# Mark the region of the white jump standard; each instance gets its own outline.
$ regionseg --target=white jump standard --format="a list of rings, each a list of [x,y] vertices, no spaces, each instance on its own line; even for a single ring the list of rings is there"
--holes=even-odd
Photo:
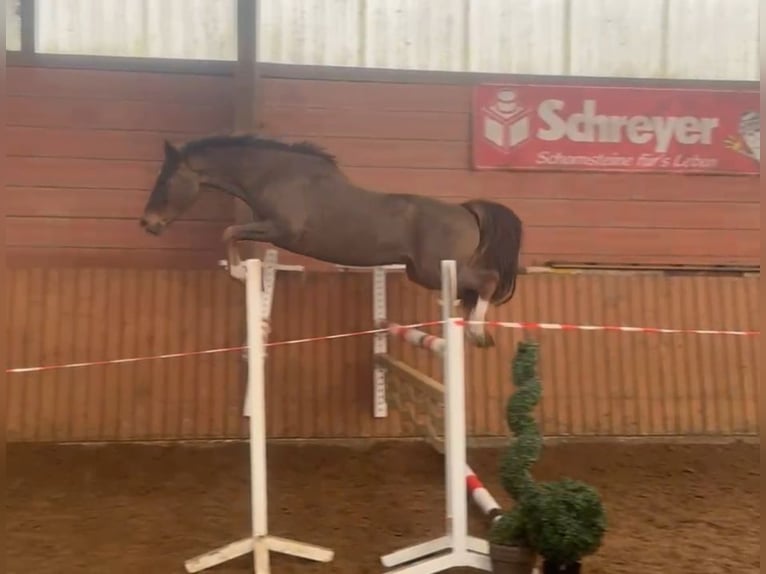
[[[420,424],[411,420],[417,433],[423,435],[427,442],[439,452],[444,454],[444,447],[441,440],[435,434],[435,427],[444,425],[444,385],[400,361],[387,356],[387,333],[377,333],[374,340],[373,351],[376,358],[374,369],[373,388],[374,403],[373,410],[376,417],[387,416],[387,401],[393,402],[397,407],[404,423],[411,416],[415,416],[404,408],[408,406],[397,399],[396,387],[391,384],[396,381],[387,381],[386,377],[394,371],[395,375],[403,375],[408,382],[407,386],[418,395],[427,397],[428,406],[424,409],[430,413],[439,410],[438,421],[429,420],[427,424]],[[377,328],[385,327],[390,335],[403,340],[414,346],[426,349],[443,356],[447,340],[412,327],[400,325],[387,319],[387,299],[386,279],[388,272],[401,270],[390,266],[373,268],[373,318]],[[502,515],[502,508],[470,467],[466,464],[465,479],[469,495],[474,503],[490,522],[494,522]],[[411,403],[418,400],[410,397],[404,400]],[[434,404],[433,397],[438,396],[438,404]],[[458,303],[454,300],[451,305],[456,308]]]
[[[270,552],[277,552],[317,562],[331,562],[335,552],[326,548],[275,536],[268,534],[267,471],[265,410],[265,349],[264,345],[262,276],[261,261],[257,259],[245,260],[248,359],[247,363],[249,407],[249,432],[251,487],[251,511],[252,535],[186,561],[185,566],[188,573],[198,572],[218,565],[253,551],[253,574],[270,574]]]
[[[444,402],[444,385],[396,359],[376,354],[376,363],[381,365],[381,369],[387,370],[384,376],[393,374],[393,380],[389,380],[385,390],[387,398],[399,407],[400,415],[406,420],[407,416],[416,416],[404,408],[404,401],[397,398],[397,386],[393,386],[398,376],[405,375],[410,389],[417,390],[419,395],[440,396],[440,405],[435,405],[433,401],[429,401],[426,410],[431,418],[436,418],[433,412],[437,407],[442,411],[438,417],[443,418]],[[446,340],[415,328],[387,322],[387,329],[390,334],[414,346],[426,349],[442,356],[446,347]],[[466,465],[465,478],[469,494],[474,503],[492,523],[501,516],[502,510],[498,503],[484,486],[479,478],[470,467]],[[418,434],[422,434],[428,443],[441,453],[445,453],[443,445],[436,435],[436,427],[441,424],[430,419],[427,424],[419,424],[415,421],[411,421],[417,428]],[[417,398],[409,396],[407,401],[416,402]]]
[[[387,574],[428,574],[461,567],[470,567],[488,572],[492,571],[487,541],[468,535],[467,518],[466,443],[464,357],[464,335],[462,321],[452,315],[456,298],[456,261],[441,261],[442,281],[441,293],[444,348],[442,353],[444,368],[444,398],[445,422],[444,437],[446,504],[446,535],[426,542],[405,548],[383,556],[380,561],[388,568],[400,566]]]

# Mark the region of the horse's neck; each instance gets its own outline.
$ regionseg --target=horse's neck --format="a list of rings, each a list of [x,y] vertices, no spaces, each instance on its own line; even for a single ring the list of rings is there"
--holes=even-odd
[[[196,167],[201,176],[203,185],[210,187],[247,202],[258,188],[258,182],[262,177],[264,170],[258,154],[246,153],[250,150],[237,150],[236,155],[232,154],[227,156],[220,155],[209,158],[201,158]]]

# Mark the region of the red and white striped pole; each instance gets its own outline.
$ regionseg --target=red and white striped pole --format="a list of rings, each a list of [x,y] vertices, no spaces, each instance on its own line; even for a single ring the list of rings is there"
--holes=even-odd
[[[465,477],[468,493],[471,499],[481,512],[493,523],[501,514],[503,510],[470,466],[466,466]],[[415,346],[428,349],[441,355],[445,348],[445,339],[432,335],[418,329],[388,322],[387,329],[391,334],[400,338]]]
[[[440,355],[443,353],[446,345],[443,338],[430,334],[415,328],[400,325],[396,323],[387,323],[386,327],[391,334],[410,343],[415,346],[428,349]]]
[[[479,509],[489,520],[492,523],[499,519],[502,513],[502,509],[490,492],[486,488],[480,479],[469,466],[466,466],[466,481],[468,493],[474,503]]]

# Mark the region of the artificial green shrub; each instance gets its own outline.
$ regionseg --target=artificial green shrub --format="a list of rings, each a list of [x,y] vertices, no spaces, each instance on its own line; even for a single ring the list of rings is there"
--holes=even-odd
[[[579,562],[584,556],[594,553],[599,547],[606,529],[605,513],[597,491],[585,483],[567,478],[559,481],[542,483],[537,486],[538,492],[524,503],[526,507],[525,517],[526,535],[530,545],[547,561],[563,565]]]
[[[526,545],[526,525],[524,517],[519,507],[515,507],[509,511],[504,512],[492,526],[490,530],[488,538],[491,543],[501,545]]]
[[[540,399],[541,389],[536,377],[536,367],[538,352],[537,344],[529,342],[521,342],[512,361],[512,381],[516,389],[508,401],[506,407],[506,422],[515,439],[501,459],[500,468],[502,486],[515,501],[515,507],[505,512],[493,525],[489,533],[489,539],[492,543],[510,545],[528,545],[527,538],[526,510],[520,502],[535,491],[535,485],[530,469],[539,456],[542,446],[542,439],[532,412]]]
[[[518,345],[512,364],[512,380],[515,390],[507,403],[506,421],[515,439],[502,458],[500,466],[502,486],[515,501],[515,507],[500,518],[490,531],[490,540],[497,544],[526,544],[551,563],[567,564],[579,561],[583,557],[596,551],[600,545],[606,528],[606,521],[603,507],[597,491],[585,483],[569,479],[553,482],[535,483],[529,469],[538,460],[542,447],[542,437],[532,412],[541,399],[541,387],[537,372],[539,344],[523,340]]]
[[[532,413],[541,398],[541,387],[535,371],[538,357],[538,347],[536,343],[520,342],[512,362],[512,381],[516,389],[507,402],[506,413],[506,423],[516,439],[502,457],[500,468],[502,486],[517,503],[534,491],[535,485],[530,469],[539,457],[542,447],[542,440],[536,420]]]

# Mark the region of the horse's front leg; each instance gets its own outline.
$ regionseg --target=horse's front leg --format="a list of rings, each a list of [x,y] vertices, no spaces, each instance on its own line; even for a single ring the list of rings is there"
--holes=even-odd
[[[272,221],[256,221],[251,223],[231,225],[225,229],[222,237],[227,247],[227,256],[230,271],[235,278],[245,281],[246,277],[244,269],[241,265],[241,258],[236,247],[236,241],[246,240],[273,243],[280,235],[279,229]],[[268,338],[270,331],[269,318],[263,320],[264,338]],[[241,355],[243,360],[247,361],[248,357],[247,341],[244,341]]]
[[[246,276],[240,255],[235,243],[236,242],[231,241],[226,244],[227,250],[227,268],[230,274],[233,278],[244,282],[246,278]]]
[[[277,237],[276,228],[273,223],[266,221],[258,221],[245,224],[232,225],[226,228],[222,238],[226,245],[228,269],[233,278],[241,281],[245,281],[245,275],[240,254],[237,248],[236,242],[240,240],[247,240],[271,242]]]
[[[282,233],[280,228],[273,221],[265,220],[241,224],[231,225],[224,230],[223,237],[223,241],[230,244],[236,241],[246,240],[251,241],[272,243],[278,239]]]

